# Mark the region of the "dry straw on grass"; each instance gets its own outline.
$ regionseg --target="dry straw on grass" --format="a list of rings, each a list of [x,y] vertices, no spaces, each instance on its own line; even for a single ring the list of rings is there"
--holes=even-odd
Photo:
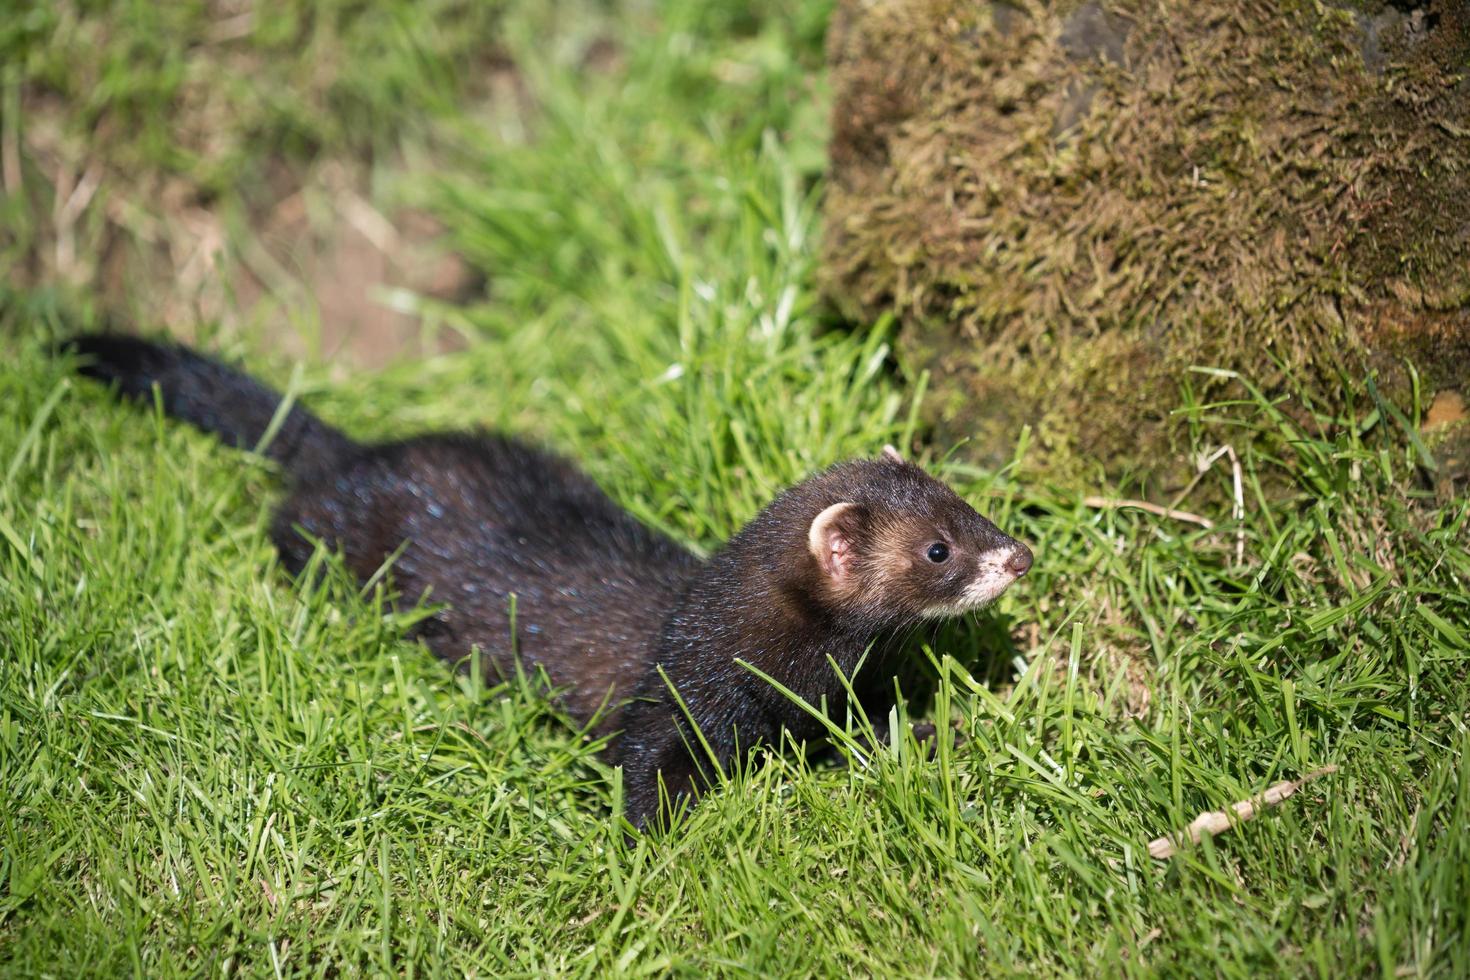
[[[1166,859],[1180,852],[1185,837],[1192,844],[1198,844],[1205,834],[1218,835],[1241,823],[1251,820],[1263,809],[1278,805],[1307,783],[1338,770],[1334,764],[1317,769],[1295,781],[1283,781],[1270,786],[1260,797],[1234,802],[1227,810],[1209,811],[1201,814],[1192,821],[1182,834],[1161,836],[1151,841],[1148,846],[1150,855],[1158,859]]]

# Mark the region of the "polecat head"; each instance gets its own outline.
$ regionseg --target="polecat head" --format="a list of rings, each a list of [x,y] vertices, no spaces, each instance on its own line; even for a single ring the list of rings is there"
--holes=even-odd
[[[975,511],[951,489],[887,447],[879,460],[863,460],[840,464],[802,486],[813,491],[807,504],[812,513],[806,543],[828,604],[890,621],[953,616],[984,607],[1031,569],[1032,551]]]

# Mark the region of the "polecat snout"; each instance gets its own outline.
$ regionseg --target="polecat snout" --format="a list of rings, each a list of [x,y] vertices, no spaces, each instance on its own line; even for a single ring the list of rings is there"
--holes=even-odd
[[[706,562],[637,521],[566,460],[497,434],[437,434],[363,446],[296,405],[285,415],[265,453],[283,465],[293,484],[274,519],[271,535],[288,569],[303,570],[318,539],[342,553],[346,566],[365,581],[400,547],[392,572],[405,604],[445,603],[421,634],[438,656],[458,663],[477,651],[491,675],[509,676],[517,661],[544,669],[568,715],[600,734],[611,733],[611,760],[623,766],[627,818],[641,828],[661,810],[660,777],[671,802],[696,797],[738,753],[789,731],[800,740],[822,734],[820,724],[749,668],[765,673],[810,703],[841,713],[848,695],[831,662],[844,673],[881,736],[893,703],[893,636],[923,619],[952,616],[986,605],[1031,568],[1031,552],[974,511],[950,489],[888,448],[880,459],[844,462],[782,493]],[[281,396],[242,374],[185,348],[114,335],[92,335],[71,341],[83,374],[115,384],[122,395],[144,399],[157,387],[166,411],[239,447],[258,445],[278,409]]]

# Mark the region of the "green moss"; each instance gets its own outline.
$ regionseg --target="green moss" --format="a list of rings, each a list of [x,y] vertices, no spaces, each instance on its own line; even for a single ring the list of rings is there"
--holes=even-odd
[[[1191,365],[1237,369],[1273,392],[1297,392],[1319,403],[1340,402],[1342,373],[1386,367],[1385,386],[1403,388],[1402,357],[1436,361],[1424,375],[1435,385],[1464,385],[1470,324],[1470,81],[1470,11],[1443,2],[1411,16],[1381,7],[1357,12],[1300,0],[1273,5],[1227,0],[1160,8],[1135,1],[1050,6],[923,0],[841,4],[828,45],[836,95],[826,258],[826,290],[847,314],[863,321],[895,309],[904,324],[901,347],[911,368],[934,372],[928,415],[945,440],[965,439],[982,461],[1007,458],[1021,424],[1035,426],[1043,452],[1032,459],[1055,473],[1101,465],[1115,473],[1182,474],[1181,429],[1171,413]],[[1226,381],[1193,375],[1197,397],[1223,395]]]

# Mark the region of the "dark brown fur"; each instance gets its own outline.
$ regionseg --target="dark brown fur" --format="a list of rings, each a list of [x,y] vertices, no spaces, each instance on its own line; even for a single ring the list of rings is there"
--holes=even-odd
[[[660,775],[672,798],[697,797],[713,775],[709,761],[666,687],[672,682],[722,768],[744,748],[777,739],[785,729],[800,739],[821,735],[821,725],[744,666],[757,667],[811,703],[841,711],[846,694],[828,659],[850,677],[875,639],[975,600],[965,590],[999,559],[1012,579],[1029,569],[1030,553],[919,468],[894,457],[842,463],[782,494],[705,563],[626,513],[568,461],[502,435],[438,434],[376,445],[359,445],[296,406],[266,451],[292,474],[292,489],[276,515],[271,534],[288,568],[299,573],[313,553],[312,538],[342,552],[348,568],[365,581],[400,547],[391,571],[405,603],[445,603],[422,633],[436,654],[457,663],[478,648],[492,673],[509,676],[517,662],[544,670],[572,719],[601,733],[622,732],[612,743],[612,758],[624,768],[628,818],[640,828],[660,811]],[[146,398],[156,384],[166,410],[238,446],[255,446],[279,405],[279,396],[250,378],[184,348],[105,334],[73,340],[85,374],[116,384],[123,395]],[[882,728],[893,702],[893,666],[880,647],[853,681],[869,717]],[[945,542],[949,555],[939,564],[925,556],[935,542]]]

